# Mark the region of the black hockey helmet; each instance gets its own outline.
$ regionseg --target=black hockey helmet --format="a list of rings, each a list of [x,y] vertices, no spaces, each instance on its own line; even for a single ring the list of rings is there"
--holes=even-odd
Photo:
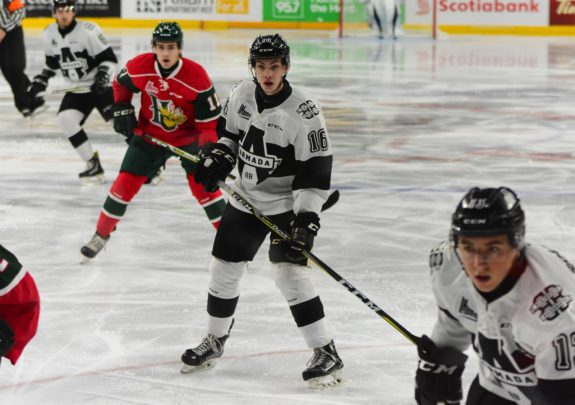
[[[508,235],[510,245],[519,249],[524,245],[525,227],[525,216],[518,197],[512,190],[506,187],[492,188],[482,188],[474,187],[467,192],[458,205],[452,216],[451,227],[451,239],[457,244],[459,235],[468,236],[490,236],[504,234]]]
[[[181,49],[183,44],[183,32],[180,26],[177,22],[160,22],[155,28],[152,37],[152,46],[154,46],[159,42],[176,42],[179,49]]]
[[[261,59],[266,59],[281,58],[283,64],[289,67],[290,61],[290,49],[287,43],[280,34],[275,34],[273,35],[259,35],[253,42],[250,48],[248,62],[250,67],[255,68],[256,60]]]
[[[76,0],[53,0],[53,8],[54,12],[57,9],[62,8],[73,11],[76,11]]]

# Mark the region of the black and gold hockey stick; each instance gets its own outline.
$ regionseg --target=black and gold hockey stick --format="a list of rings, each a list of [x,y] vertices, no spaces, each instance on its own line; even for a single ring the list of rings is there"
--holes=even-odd
[[[301,252],[319,268],[343,286],[404,336],[413,343],[417,345],[420,338],[410,332],[403,326],[374,303],[369,298],[310,251],[304,250]],[[258,212],[254,205],[251,203],[223,181],[218,181],[218,186],[238,202],[258,219],[267,227],[285,241],[291,241],[291,236],[276,225],[266,216]],[[196,163],[201,159],[196,156],[147,134],[143,134],[145,138],[160,146],[167,148],[175,154]],[[337,191],[331,194],[338,193],[332,205],[336,202],[340,195]],[[329,200],[322,206],[322,211],[330,207],[324,208]]]

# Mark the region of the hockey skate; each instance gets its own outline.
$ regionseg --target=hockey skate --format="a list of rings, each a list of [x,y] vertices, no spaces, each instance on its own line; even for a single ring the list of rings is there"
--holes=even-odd
[[[309,361],[306,369],[302,374],[304,381],[307,381],[311,389],[317,390],[321,390],[338,386],[345,382],[342,375],[343,363],[338,354],[332,340],[329,344],[320,348],[315,348],[313,356]]]
[[[86,162],[86,170],[78,174],[82,183],[87,184],[100,183],[100,184],[105,182],[104,171],[100,162],[98,152],[95,152],[91,159]]]
[[[48,105],[45,104],[44,98],[40,97],[35,97],[29,101],[29,105],[21,110],[22,115],[26,118],[30,118],[31,119],[35,118],[35,117],[48,109]]]
[[[182,356],[181,359],[184,364],[180,373],[185,374],[193,373],[211,368],[216,364],[215,360],[223,355],[224,349],[224,345],[229,336],[229,334],[219,338],[209,333],[204,339],[200,345],[192,349],[188,349]]]
[[[94,258],[105,246],[109,239],[110,238],[104,238],[96,232],[91,239],[86,245],[81,248],[81,253],[83,257],[82,263],[87,263],[89,260]]]

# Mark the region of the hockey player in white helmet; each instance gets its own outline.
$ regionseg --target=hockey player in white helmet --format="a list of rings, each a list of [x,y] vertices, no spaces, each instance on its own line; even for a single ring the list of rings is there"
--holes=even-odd
[[[28,96],[32,99],[39,99],[47,88],[49,79],[55,76],[59,69],[69,85],[79,90],[66,92],[59,108],[58,119],[62,130],[80,157],[86,164],[85,170],[78,174],[81,182],[104,182],[104,172],[98,156],[83,128],[83,124],[95,107],[106,121],[112,120],[113,92],[109,79],[113,76],[117,62],[117,58],[99,26],[94,23],[76,20],[76,0],[53,0],[53,14],[56,20],[45,29],[43,38],[45,47],[45,65],[41,73],[35,76],[28,90]]]
[[[479,359],[479,373],[472,383],[467,395],[466,405],[566,405],[575,403],[575,267],[556,251],[525,242],[525,216],[517,195],[508,187],[494,188],[472,188],[463,198],[452,216],[451,242],[444,242],[431,252],[430,261],[433,289],[438,306],[438,318],[430,337],[424,336],[418,346],[420,360],[416,375],[415,399],[419,405],[459,404],[463,397],[461,378],[467,356],[463,353],[471,344]]]
[[[218,142],[197,166],[195,177],[208,191],[217,188],[217,180],[223,180],[237,164],[239,175],[235,184],[239,191],[263,214],[269,217],[278,227],[291,230],[292,242],[287,244],[272,232],[269,253],[276,284],[288,304],[295,322],[313,355],[302,375],[312,388],[325,388],[340,384],[343,380],[341,374],[343,363],[337,352],[324,315],[323,305],[313,285],[311,273],[301,249],[310,250],[319,228],[319,213],[329,194],[332,164],[332,152],[322,112],[318,104],[288,82],[286,78],[290,64],[289,46],[279,34],[257,36],[250,49],[249,67],[254,79],[242,81],[233,88],[218,122]],[[239,297],[239,284],[246,267],[253,259],[270,230],[233,198],[229,200],[213,245],[207,306],[208,318],[207,336],[200,345],[185,352],[182,357],[184,374],[212,366],[215,359],[221,356],[233,322],[233,317]]]

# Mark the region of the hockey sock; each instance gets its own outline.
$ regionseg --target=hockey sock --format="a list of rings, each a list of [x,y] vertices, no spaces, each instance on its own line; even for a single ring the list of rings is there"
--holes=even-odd
[[[233,321],[233,315],[235,311],[239,297],[228,299],[224,299],[216,297],[208,293],[208,298],[207,311],[209,316],[208,321],[208,332],[219,338],[225,335],[230,328]]]
[[[290,306],[290,310],[294,319],[308,346],[310,348],[322,347],[331,341],[331,337],[325,317],[322,303],[318,295],[314,298],[302,303]]]
[[[68,138],[70,142],[77,152],[83,161],[87,162],[89,160],[93,157],[94,153],[91,143],[88,138],[84,130],[80,130],[80,131]]]
[[[203,208],[208,218],[214,227],[217,229],[224,211],[226,204],[226,202],[220,189],[212,193],[206,192],[201,184],[195,182],[193,175],[188,175],[187,177],[190,188],[194,196]]]
[[[126,211],[128,205],[148,178],[145,176],[138,176],[125,172],[121,172],[115,181],[110,190],[99,217],[96,230],[98,234],[104,238],[107,238],[115,228],[117,223],[121,220]]]

